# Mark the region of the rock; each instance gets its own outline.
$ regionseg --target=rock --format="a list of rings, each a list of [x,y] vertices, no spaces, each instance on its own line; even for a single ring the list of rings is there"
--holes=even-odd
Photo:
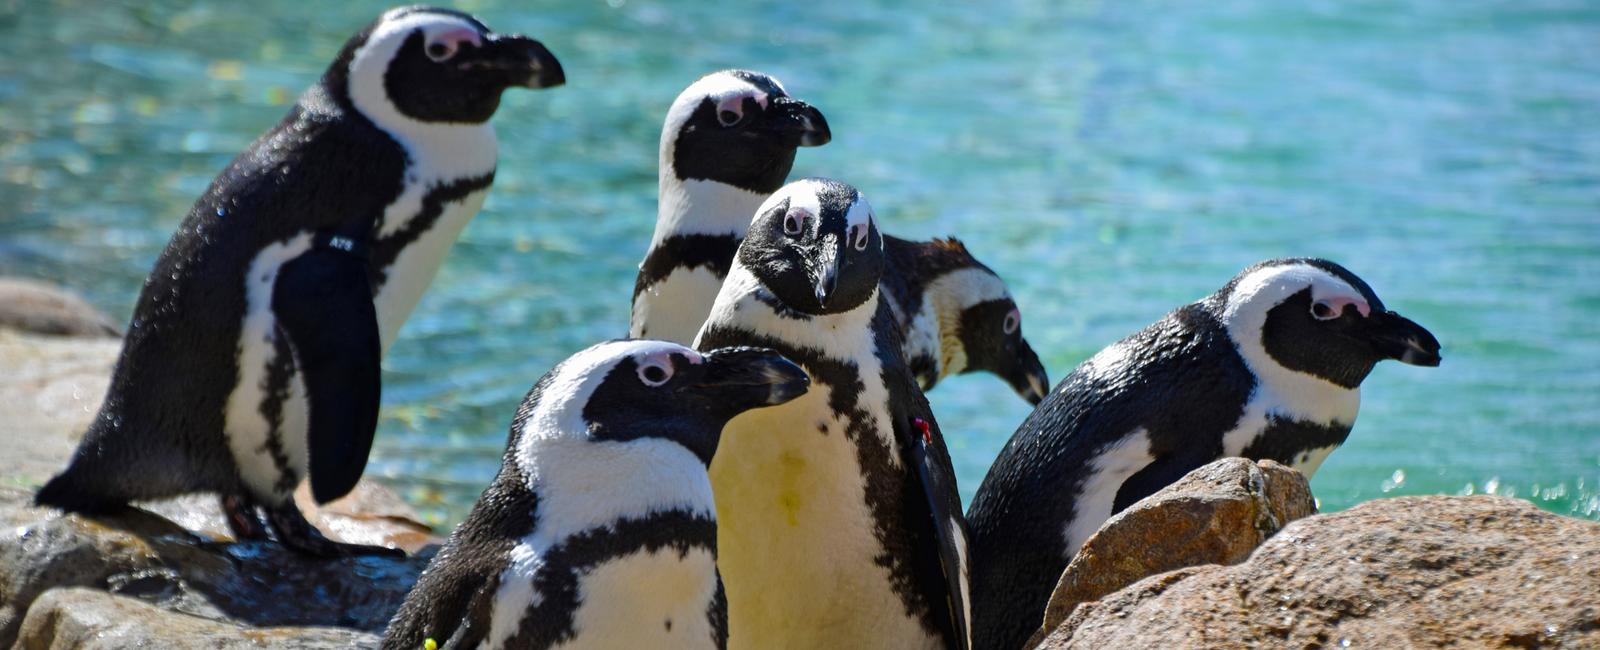
[[[173,612],[141,601],[87,588],[57,588],[46,593],[30,608],[15,647],[21,650],[36,650],[73,648],[87,650],[119,650],[130,647],[157,647],[178,650],[200,650],[273,647],[300,648],[311,650],[358,647],[376,648],[381,638],[374,634],[337,628],[277,627],[246,627]]]
[[[64,465],[103,397],[121,341],[113,339],[71,339],[0,330],[0,448],[6,449],[5,472],[0,474],[0,647],[120,647],[141,645],[172,647],[283,646],[370,644],[398,606],[433,551],[405,558],[357,558],[329,561],[303,559],[270,542],[231,543],[215,496],[199,495],[141,505],[123,514],[93,519],[30,507],[33,491]],[[345,542],[393,546],[413,553],[440,541],[407,504],[381,485],[364,479],[350,495],[317,509],[305,493],[296,495],[303,512],[329,537]]]
[[[1298,471],[1271,460],[1255,462],[1242,458],[1225,458],[1204,466],[1110,518],[1083,546],[1065,569],[1046,609],[1043,628],[1026,647],[1030,647],[1067,617],[1079,603],[1093,601],[1151,575],[1185,567],[1209,564],[1233,564],[1243,561],[1260,544],[1290,522],[1317,512],[1307,481]]]
[[[1038,646],[1045,649],[1143,647],[1180,648],[1218,647],[1517,648],[1600,648],[1600,523],[1554,515],[1521,500],[1490,496],[1381,498],[1342,512],[1312,516],[1288,525],[1239,565],[1193,567],[1153,576],[1102,599],[1081,605]]]
[[[48,283],[17,277],[0,277],[0,327],[41,334],[77,337],[121,337],[114,321],[71,291]]]

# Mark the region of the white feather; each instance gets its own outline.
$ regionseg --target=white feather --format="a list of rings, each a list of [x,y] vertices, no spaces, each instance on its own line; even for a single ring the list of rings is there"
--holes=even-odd
[[[268,397],[267,368],[275,361],[277,329],[271,306],[274,285],[280,268],[310,248],[312,236],[308,233],[302,233],[286,240],[270,244],[259,251],[249,266],[243,288],[247,305],[237,350],[238,377],[225,405],[225,437],[243,480],[256,497],[275,503],[286,501],[292,493],[276,489],[281,473],[267,448],[272,425],[260,410]],[[308,460],[306,449],[306,403],[303,383],[296,371],[289,384],[289,394],[284,401],[279,429],[283,450],[289,458],[289,468],[298,478],[305,476]]]
[[[1127,479],[1155,460],[1151,453],[1148,432],[1141,428],[1117,439],[1099,451],[1089,463],[1090,472],[1073,500],[1073,513],[1063,531],[1064,542],[1063,557],[1069,559],[1074,556],[1083,543],[1111,516],[1117,493]]]

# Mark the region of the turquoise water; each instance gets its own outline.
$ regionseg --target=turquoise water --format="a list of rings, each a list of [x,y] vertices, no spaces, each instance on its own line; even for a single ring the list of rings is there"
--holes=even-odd
[[[1365,406],[1350,441],[1326,462],[1312,486],[1329,511],[1383,495],[1488,492],[1528,498],[1553,511],[1600,519],[1600,6],[1588,1],[1237,2],[998,2],[931,8],[915,2],[762,3],[540,2],[460,2],[500,31],[523,31],[544,40],[565,64],[568,87],[509,95],[497,120],[502,141],[501,175],[484,211],[468,229],[387,360],[383,416],[370,472],[397,486],[441,523],[458,520],[496,469],[511,413],[533,380],[570,352],[625,331],[634,269],[653,227],[658,127],[672,97],[699,74],[733,65],[769,71],[828,115],[835,142],[800,153],[795,174],[836,176],[862,187],[889,231],[912,237],[957,234],[1010,281],[1024,312],[1024,330],[1057,380],[1094,351],[1217,287],[1244,265],[1274,255],[1322,255],[1340,261],[1369,281],[1390,306],[1430,328],[1446,346],[1441,369],[1382,364],[1365,384]],[[383,8],[371,3],[141,3],[139,8],[87,1],[0,0],[0,273],[47,277],[74,286],[121,320],[128,316],[144,274],[193,199],[236,152],[276,121],[349,35]],[[966,498],[1027,409],[999,380],[964,376],[929,395],[952,444]]]

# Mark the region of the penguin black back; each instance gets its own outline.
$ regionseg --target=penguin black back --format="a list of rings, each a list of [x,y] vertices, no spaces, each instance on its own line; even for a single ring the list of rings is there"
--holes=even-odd
[[[1309,476],[1349,434],[1359,403],[1358,384],[1379,360],[1392,358],[1419,365],[1437,365],[1439,345],[1428,331],[1388,310],[1366,284],[1335,263],[1317,259],[1287,257],[1250,266],[1212,295],[1178,310],[1086,360],[1058,385],[1021,425],[991,467],[968,509],[973,538],[974,641],[982,647],[1017,648],[1036,630],[1053,586],[1077,549],[1107,518],[1212,460],[1227,456],[1277,459]]]

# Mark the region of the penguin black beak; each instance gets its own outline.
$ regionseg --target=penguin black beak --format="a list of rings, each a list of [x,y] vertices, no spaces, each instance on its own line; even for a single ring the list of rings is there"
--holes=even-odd
[[[815,108],[803,101],[786,96],[774,98],[771,107],[765,112],[760,126],[763,130],[796,139],[799,146],[811,147],[823,145],[831,141],[831,132],[823,115]]]
[[[1039,404],[1049,392],[1050,385],[1047,373],[1036,353],[1024,339],[1012,370],[1005,378],[1017,394],[1034,406]]]
[[[748,347],[718,348],[705,354],[707,366],[704,375],[691,389],[711,398],[713,404],[736,409],[735,413],[753,408],[783,404],[806,393],[811,382],[803,368],[771,349]]]
[[[834,294],[838,287],[839,265],[843,257],[841,249],[843,244],[842,239],[836,235],[824,235],[820,245],[818,260],[817,278],[814,287],[814,292],[819,306],[826,308],[829,298]]]
[[[1410,365],[1435,367],[1441,364],[1440,344],[1430,332],[1418,324],[1391,311],[1376,312],[1367,319],[1367,337],[1377,352],[1385,358],[1395,359]]]
[[[564,71],[560,63],[548,49],[539,41],[520,35],[493,35],[469,58],[463,58],[459,65],[463,69],[486,68],[506,71],[510,77],[508,84],[536,89],[559,86],[565,83]]]

